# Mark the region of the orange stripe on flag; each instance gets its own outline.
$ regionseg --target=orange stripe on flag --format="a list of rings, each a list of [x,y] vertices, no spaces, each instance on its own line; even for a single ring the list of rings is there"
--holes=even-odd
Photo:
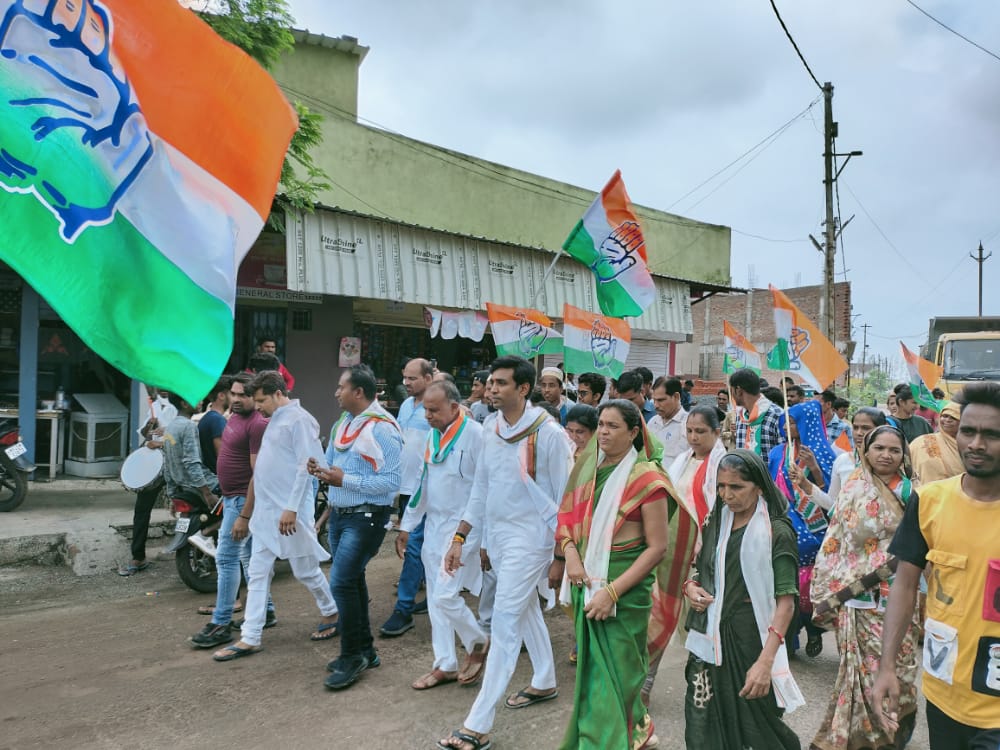
[[[488,302],[486,304],[488,316],[491,323],[495,323],[510,320],[519,320],[519,314],[523,314],[526,319],[536,322],[546,327],[552,327],[552,320],[540,311],[530,308],[511,307]]]
[[[632,222],[640,224],[631,207],[631,203],[621,176],[621,171],[618,169],[601,192],[601,203],[610,226],[614,228],[625,222]],[[647,250],[644,242],[637,251],[648,266]]]
[[[104,0],[113,18],[113,50],[127,72],[150,130],[243,197],[264,220],[269,215],[281,164],[258,156],[274,151],[274,142],[288,143],[297,126],[297,116],[268,73],[240,49],[224,41],[191,11],[181,7],[176,0]]]
[[[833,444],[833,446],[845,452],[850,452],[852,448],[850,440],[846,431],[841,432]]]
[[[904,343],[900,342],[903,355],[907,363],[914,366],[928,390],[933,390],[937,385],[943,374],[943,367],[918,356],[917,354],[908,349]]]
[[[589,312],[573,306],[565,302],[563,316],[565,326],[590,331],[595,321],[602,321],[612,332],[618,338],[626,342],[631,342],[631,330],[629,324],[623,319],[609,317],[596,313]]]

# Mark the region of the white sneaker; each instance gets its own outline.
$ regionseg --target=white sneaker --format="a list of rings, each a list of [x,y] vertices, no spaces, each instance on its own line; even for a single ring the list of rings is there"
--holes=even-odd
[[[204,536],[200,532],[196,532],[189,537],[187,541],[192,545],[207,555],[214,559],[216,556],[217,549],[213,538]]]

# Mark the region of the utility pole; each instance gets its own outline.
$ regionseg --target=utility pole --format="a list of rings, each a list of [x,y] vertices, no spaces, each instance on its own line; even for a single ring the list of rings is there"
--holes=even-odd
[[[837,123],[833,121],[832,103],[834,87],[831,82],[826,82],[823,87],[824,105],[824,175],[826,219],[825,226],[823,292],[820,302],[820,331],[835,345],[834,282],[836,247],[836,228],[834,220],[834,140],[837,136]]]
[[[863,338],[862,361],[862,368],[861,372],[863,380],[867,381],[866,362],[866,357],[868,345],[867,344],[867,332],[871,325],[866,323],[861,326],[863,329]]]
[[[978,256],[970,253],[970,257],[978,263],[978,317],[983,318],[983,265],[985,261],[992,256],[992,251],[984,257],[984,250],[981,241],[978,248]]]

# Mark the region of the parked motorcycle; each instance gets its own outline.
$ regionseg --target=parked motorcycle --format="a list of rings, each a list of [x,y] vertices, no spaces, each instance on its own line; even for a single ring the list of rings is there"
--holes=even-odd
[[[17,419],[0,419],[0,512],[9,512],[20,506],[26,497],[28,489],[28,476],[37,469],[25,456],[27,450],[20,438]]]
[[[218,524],[219,516],[215,515],[200,493],[182,490],[170,500],[177,515],[173,539],[165,549],[166,553],[174,552],[176,568],[180,578],[187,586],[200,593],[214,593],[217,589],[217,572],[214,558],[189,542],[190,537],[204,529],[211,529],[205,536],[211,538],[214,545],[218,543]]]

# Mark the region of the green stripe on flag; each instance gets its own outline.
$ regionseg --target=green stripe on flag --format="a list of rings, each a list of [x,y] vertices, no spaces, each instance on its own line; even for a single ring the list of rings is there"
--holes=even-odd
[[[587,266],[595,276],[599,304],[603,313],[608,316],[621,318],[628,317],[637,317],[643,314],[643,310],[618,280],[602,282],[598,279],[595,267],[603,258],[581,219],[576,225],[563,245],[563,249],[572,257]]]
[[[784,339],[779,338],[775,345],[767,354],[767,364],[769,369],[783,371],[789,369],[790,364],[788,342]]]

